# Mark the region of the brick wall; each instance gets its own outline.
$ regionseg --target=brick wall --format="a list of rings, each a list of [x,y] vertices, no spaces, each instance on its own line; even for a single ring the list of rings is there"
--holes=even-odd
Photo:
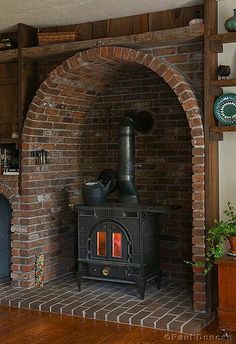
[[[204,200],[201,196],[204,188],[203,171],[204,173],[203,132],[199,104],[194,94],[190,81],[177,70],[182,69],[196,84],[201,85],[201,53],[197,44],[191,47],[183,46],[180,60],[176,55],[181,47],[170,47],[168,51],[154,49],[146,53],[124,48],[99,48],[77,54],[55,69],[41,86],[31,104],[23,130],[21,188],[21,197],[20,208],[17,214],[18,227],[15,231],[17,238],[13,243],[13,261],[17,261],[12,276],[14,285],[30,287],[34,285],[34,254],[44,253],[46,259],[45,280],[51,279],[74,269],[76,240],[76,224],[75,215],[67,205],[81,201],[81,189],[82,179],[102,170],[109,163],[116,164],[116,137],[118,118],[124,112],[124,103],[130,108],[146,107],[150,109],[155,119],[155,127],[148,136],[137,135],[137,162],[146,166],[144,170],[137,168],[137,181],[142,199],[146,202],[152,201],[160,198],[169,204],[181,203],[185,210],[189,208],[189,216],[183,221],[179,217],[177,238],[184,236],[183,244],[186,249],[186,256],[190,253],[191,215],[193,213],[194,249],[204,249]],[[194,272],[194,281],[201,284],[201,291],[195,291],[195,308],[201,310],[205,307],[205,296],[204,281],[200,272]],[[44,149],[48,151],[48,165],[37,166],[30,152],[37,149]],[[133,100],[129,94],[122,94],[123,103],[119,102],[120,94],[108,94],[114,90],[122,88],[124,83],[126,88],[137,87],[138,80],[141,93],[131,93]],[[192,160],[193,166],[193,212],[190,208],[191,181],[190,150],[190,133],[191,142],[194,147]],[[167,59],[176,59],[177,69],[162,59],[152,57],[150,53],[168,55]],[[177,264],[181,277],[186,277],[185,268],[165,254],[166,264]],[[169,221],[166,232],[172,235],[175,225]],[[126,74],[136,65],[144,66],[138,71]],[[193,259],[200,259],[203,254],[197,250]],[[100,115],[94,116],[95,112],[107,114],[106,121]],[[146,66],[155,73],[155,77],[145,71]],[[95,150],[85,146],[95,144],[100,147]],[[107,87],[117,80],[123,80],[111,88]],[[104,140],[106,134],[111,140],[108,145]],[[154,193],[150,188],[149,181],[155,188]],[[167,114],[170,100],[172,110]],[[176,188],[183,187],[182,191],[177,193]],[[104,137],[99,137],[99,132],[103,132]],[[179,157],[183,152],[182,160],[180,164]],[[177,101],[177,97],[182,106],[183,111]],[[156,139],[152,143],[147,138]],[[174,93],[164,84],[167,83]],[[145,173],[146,182],[142,182]],[[146,82],[152,84],[142,85]],[[164,185],[168,180],[168,186]],[[146,86],[147,92],[143,91]]]

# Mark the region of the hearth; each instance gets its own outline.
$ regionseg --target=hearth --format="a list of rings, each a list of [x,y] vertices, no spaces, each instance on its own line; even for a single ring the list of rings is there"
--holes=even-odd
[[[160,266],[160,252],[159,248],[160,236],[160,232],[159,219],[160,215],[167,212],[166,207],[151,207],[139,205],[115,204],[108,204],[99,206],[78,206],[79,233],[78,242],[79,251],[78,260],[79,264],[78,273],[78,283],[80,288],[82,279],[92,279],[104,281],[109,281],[134,284],[137,286],[141,299],[144,299],[145,287],[147,282],[154,279],[156,280],[157,288],[160,288],[161,275]]]

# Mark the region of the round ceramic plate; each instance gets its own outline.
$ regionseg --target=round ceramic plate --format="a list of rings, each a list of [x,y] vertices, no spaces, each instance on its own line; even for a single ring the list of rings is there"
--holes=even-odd
[[[225,94],[223,95],[218,97],[215,102],[214,105],[214,112],[215,116],[218,120],[218,121],[224,125],[236,125],[236,94]]]

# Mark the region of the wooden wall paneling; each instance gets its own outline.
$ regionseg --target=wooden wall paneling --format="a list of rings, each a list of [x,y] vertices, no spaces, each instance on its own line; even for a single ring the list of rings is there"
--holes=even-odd
[[[18,83],[19,81],[18,90],[18,116],[19,122],[18,126],[19,130],[19,141],[20,143],[23,125],[23,124],[29,105],[36,90],[38,85],[38,74],[37,69],[38,62],[27,58],[23,56],[22,49],[30,46],[37,45],[37,29],[23,24],[18,24]],[[20,175],[19,185],[20,185],[19,191],[21,194],[21,172]],[[21,148],[20,150],[20,157],[21,155]],[[21,163],[20,165],[20,172],[21,170]]]
[[[18,107],[19,123],[19,127],[20,133],[23,126],[23,122],[28,109],[27,105],[29,105],[36,90],[38,85],[38,79],[37,62],[23,57],[22,50],[23,48],[35,45],[37,44],[37,29],[23,24],[18,24],[18,78],[19,82],[18,93]]]
[[[18,68],[17,63],[13,62],[14,63],[0,63],[0,80],[2,80],[10,78],[16,79],[17,78]]]
[[[10,84],[8,85],[0,85],[0,97],[1,101],[0,110],[1,115],[0,116],[0,137],[3,138],[11,138],[12,132],[12,128],[14,123],[18,123],[18,110],[17,106],[18,96],[18,88],[17,84]]]
[[[149,27],[148,14],[143,14],[141,15],[137,15],[132,17],[132,33],[135,34],[144,33],[149,31]]]
[[[109,37],[109,20],[104,20],[100,21],[97,21],[92,23],[92,37],[93,39],[100,38]]]
[[[73,31],[75,30],[77,25],[75,24],[71,24],[73,25],[56,26],[53,26],[41,28],[40,29],[39,31],[42,32],[60,32],[69,31]]]
[[[2,78],[4,79],[0,79],[0,85],[17,84],[18,84],[18,82],[17,78]]]
[[[130,17],[117,18],[115,19],[110,19],[109,24],[109,37],[114,37],[118,36],[131,35],[132,33],[132,16],[128,16]]]
[[[149,14],[149,30],[151,31],[155,31],[167,29],[170,29],[178,27],[182,27],[184,22],[184,8],[180,8],[176,9],[165,11],[150,13]]]
[[[24,58],[24,62],[22,66],[22,75],[23,73],[24,77],[22,80],[21,88],[22,102],[21,107],[22,105],[22,110],[23,122],[29,108],[29,106],[39,86],[38,77],[39,79],[38,72],[38,65],[37,61],[32,61]]]
[[[200,13],[200,17],[203,17],[204,9],[203,5],[196,5],[198,6],[193,6],[169,10],[126,17],[123,17],[106,20],[69,25],[61,26],[56,26],[44,28],[40,28],[40,32],[55,32],[80,30],[80,40],[85,40],[109,37],[114,37],[118,36],[143,33],[150,31],[155,31],[187,26],[190,20],[196,17],[198,11]]]
[[[199,14],[199,18],[204,18],[204,6],[202,5],[197,5],[199,6],[195,6],[185,7],[184,10],[184,19],[183,26],[187,26],[189,25],[189,21],[197,17],[198,13]]]
[[[1,126],[3,124],[8,124],[9,122],[9,115],[5,116],[7,115],[4,114],[0,116],[0,122]],[[16,115],[15,117],[13,113],[11,119],[12,124],[13,123],[17,123],[18,122],[18,118]]]
[[[213,139],[210,134],[210,128],[215,126],[215,119],[213,115],[213,105],[215,100],[215,96],[211,94],[210,80],[214,80],[216,77],[217,63],[217,54],[211,50],[210,42],[209,38],[211,34],[216,34],[217,30],[217,4],[216,0],[205,0],[205,29],[204,40],[205,52],[204,91],[204,116],[205,138],[205,195],[205,214],[206,218],[205,223],[206,227],[206,231],[214,224],[214,220],[219,218],[219,177],[218,154],[218,141]],[[207,283],[207,302],[208,310],[214,310],[217,302],[217,283],[216,272],[214,271],[210,274],[208,274]]]
[[[92,39],[92,22],[86,22],[88,23],[83,23],[76,26],[76,27],[80,32],[80,40],[88,40]]]
[[[0,138],[11,138],[12,132],[12,123],[19,123],[17,118],[18,114],[17,104],[18,105],[18,91],[17,68],[17,63],[0,63],[0,101],[1,99],[0,106]]]

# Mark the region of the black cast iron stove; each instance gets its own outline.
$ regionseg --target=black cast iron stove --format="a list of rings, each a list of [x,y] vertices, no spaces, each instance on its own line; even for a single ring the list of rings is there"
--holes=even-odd
[[[79,224],[79,235],[78,239],[79,247],[79,260],[78,279],[80,289],[81,279],[91,279],[136,284],[141,298],[144,299],[146,282],[155,279],[159,289],[160,287],[161,272],[160,270],[159,245],[160,237],[159,216],[168,211],[163,207],[151,207],[135,205],[110,204],[96,207],[86,206],[78,206]]]

